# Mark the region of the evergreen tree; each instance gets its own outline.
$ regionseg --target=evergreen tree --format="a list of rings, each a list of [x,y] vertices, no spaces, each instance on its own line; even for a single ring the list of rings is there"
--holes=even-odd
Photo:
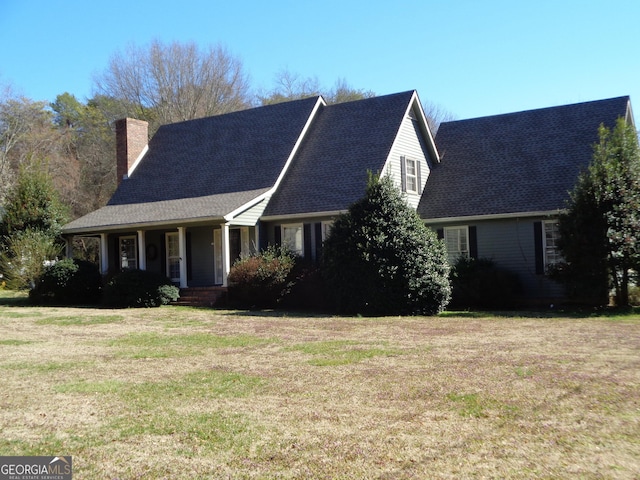
[[[66,219],[65,208],[60,202],[50,179],[41,165],[34,164],[21,167],[16,183],[7,196],[0,224],[0,273],[12,288],[32,288],[42,273],[47,262],[54,259],[61,252],[62,246],[59,236]]]
[[[632,272],[640,267],[640,155],[637,133],[624,119],[620,118],[612,131],[602,125],[599,130],[599,141],[594,147],[593,159],[587,171],[583,172],[571,196],[567,211],[560,218],[560,249],[567,263],[561,267],[562,277],[570,288],[570,292],[585,298],[590,297],[600,304],[606,302],[609,291],[614,291],[617,306],[628,306],[628,290]]]
[[[407,203],[390,178],[370,175],[364,198],[352,205],[347,212],[336,220],[324,244],[323,255],[323,270],[330,291],[338,309],[344,313],[371,315],[434,314],[443,310],[450,298],[449,268],[444,245],[431,230],[426,227],[417,214]]]

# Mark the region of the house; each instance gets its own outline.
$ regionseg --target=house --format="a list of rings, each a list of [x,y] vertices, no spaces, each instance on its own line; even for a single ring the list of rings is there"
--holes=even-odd
[[[561,260],[555,244],[558,238],[557,221],[559,211],[565,207],[580,171],[586,169],[592,158],[593,146],[598,140],[598,128],[602,124],[612,129],[619,116],[633,123],[629,96],[444,123],[439,128],[436,139],[441,161],[432,171],[417,209],[426,224],[444,236],[450,259],[462,255],[491,259],[499,266],[517,273],[528,298],[551,302],[564,294],[560,285],[547,277],[547,266]]]
[[[417,92],[411,91],[328,106],[321,96],[162,126],[148,143],[147,123],[129,118],[116,123],[118,188],[106,206],[68,224],[62,229],[66,237],[91,236],[100,238],[102,273],[128,268],[140,268],[164,273],[182,287],[226,287],[229,268],[236,259],[271,244],[285,243],[310,262],[318,260],[322,243],[334,218],[364,194],[368,171],[389,174],[426,223],[444,236],[451,256],[462,255],[487,257],[520,275],[531,297],[553,297],[558,289],[544,275],[544,262],[552,261],[555,219],[580,171],[591,160],[591,146],[597,139],[597,127],[602,123],[611,126],[620,115],[633,122],[628,97],[441,124],[435,141],[427,123]]]

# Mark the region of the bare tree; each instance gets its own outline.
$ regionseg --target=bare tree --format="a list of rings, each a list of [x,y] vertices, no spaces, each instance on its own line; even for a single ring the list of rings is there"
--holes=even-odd
[[[422,103],[423,109],[430,129],[433,135],[435,136],[441,123],[449,121],[455,120],[456,116],[440,105],[432,102],[427,101]]]
[[[129,46],[124,53],[118,52],[113,55],[106,70],[95,78],[96,90],[99,94],[109,96],[122,102],[131,116],[150,121],[153,128],[163,124],[225,113],[249,107],[249,84],[241,62],[222,46],[212,46],[203,51],[194,42],[165,44],[156,40],[146,47]]]
[[[17,173],[21,166],[27,165],[33,161],[45,161],[47,173],[51,176],[57,188],[61,190],[72,190],[76,170],[76,166],[67,160],[64,142],[52,121],[52,113],[48,110],[46,102],[35,102],[24,97],[17,96],[9,90],[5,90],[3,96],[0,100],[0,202],[15,180]]]
[[[338,79],[333,88],[329,89],[322,88],[317,77],[303,77],[288,70],[282,70],[276,74],[275,82],[276,84],[275,88],[266,94],[258,95],[258,100],[261,105],[265,105],[306,98],[313,96],[322,95],[329,104],[340,103],[368,98],[376,96],[374,92],[360,89],[354,89],[347,83],[345,79]]]

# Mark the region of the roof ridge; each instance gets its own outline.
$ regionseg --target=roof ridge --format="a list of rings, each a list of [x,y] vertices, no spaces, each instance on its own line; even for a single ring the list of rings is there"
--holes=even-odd
[[[578,106],[584,106],[592,104],[617,101],[623,99],[630,100],[629,94],[620,96],[603,99],[593,100],[581,102],[577,102],[568,104],[563,104],[545,107],[528,109],[511,112],[489,115],[484,115],[476,117],[473,117],[442,122],[442,125],[468,121],[511,116],[528,113],[556,110],[568,108],[574,108]]]

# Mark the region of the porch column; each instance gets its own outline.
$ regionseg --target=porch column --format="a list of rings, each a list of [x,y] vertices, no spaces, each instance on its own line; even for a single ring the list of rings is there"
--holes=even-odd
[[[180,258],[180,288],[187,288],[187,264],[186,241],[186,227],[178,227],[179,252]]]
[[[100,236],[100,273],[104,275],[108,273],[109,264],[108,251],[108,239],[106,233],[102,233]]]
[[[229,231],[229,223],[224,223],[221,228],[222,232],[221,238],[222,236],[222,286],[224,287],[228,286],[228,274],[230,270],[230,254]]]
[[[146,270],[146,242],[145,231],[141,230],[137,230],[138,244],[138,265],[140,270]]]

